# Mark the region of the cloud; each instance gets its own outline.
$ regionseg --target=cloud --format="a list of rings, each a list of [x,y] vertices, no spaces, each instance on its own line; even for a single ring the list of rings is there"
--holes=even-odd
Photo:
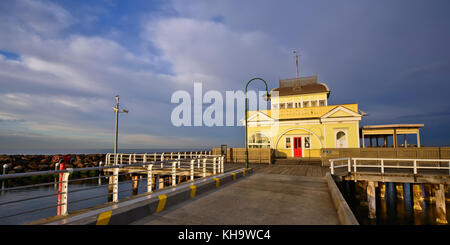
[[[286,70],[284,64],[278,61],[287,54],[282,48],[276,45],[270,37],[263,32],[259,31],[240,32],[231,29],[223,23],[210,20],[200,20],[185,18],[164,18],[150,21],[145,26],[144,37],[161,51],[161,56],[172,64],[172,68],[178,82],[191,84],[195,81],[207,83],[212,87],[221,89],[245,86],[245,80],[249,80],[253,75],[268,75],[268,70]]]

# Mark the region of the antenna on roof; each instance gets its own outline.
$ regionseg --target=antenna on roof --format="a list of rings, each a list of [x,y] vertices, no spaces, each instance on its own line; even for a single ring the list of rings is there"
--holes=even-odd
[[[297,75],[297,80],[299,80],[299,70],[298,57],[297,53],[298,53],[295,49],[293,52],[296,56],[296,61]]]

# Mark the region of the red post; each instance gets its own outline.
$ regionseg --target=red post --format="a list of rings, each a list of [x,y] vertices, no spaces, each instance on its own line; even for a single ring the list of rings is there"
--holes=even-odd
[[[63,173],[59,173],[58,193],[57,203],[58,203],[57,211],[57,215],[62,215],[62,197]],[[59,162],[59,170],[65,170],[66,168],[66,164],[70,163],[71,161],[71,157],[70,155],[66,156],[60,156],[58,155],[54,157],[54,161]]]
[[[61,215],[62,195],[62,189],[63,173],[59,173],[58,193],[58,204],[57,215]],[[66,161],[62,160],[59,165],[60,169],[58,170],[64,170],[65,168],[65,162]]]

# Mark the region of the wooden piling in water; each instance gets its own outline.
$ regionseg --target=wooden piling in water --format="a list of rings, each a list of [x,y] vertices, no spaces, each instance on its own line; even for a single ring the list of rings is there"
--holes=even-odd
[[[395,183],[396,189],[396,195],[397,199],[403,200],[404,198],[404,190],[403,183]]]
[[[163,189],[164,187],[164,177],[160,176],[159,175],[158,181],[159,179],[159,189]]]
[[[360,205],[363,206],[367,206],[368,204],[367,199],[368,201],[367,192],[367,181],[359,181],[358,184],[361,191],[360,200]]]
[[[380,197],[381,199],[385,199],[386,187],[385,183],[384,182],[380,182],[379,185]]]
[[[424,200],[428,203],[431,204],[435,202],[435,197],[433,191],[434,193],[434,191],[431,184],[424,184],[423,187],[424,185],[425,196]]]
[[[414,212],[422,212],[423,208],[423,200],[422,185],[420,184],[413,184],[413,206]]]
[[[436,185],[432,185],[435,192],[436,208],[436,222],[439,224],[447,224],[446,213],[445,194],[445,188],[444,184],[440,184]]]
[[[376,201],[375,182],[373,181],[369,181],[367,187],[367,199],[369,210],[369,219],[375,219],[376,217]]]
[[[132,195],[137,195],[138,193],[139,180],[139,176],[137,175],[133,176],[132,174]]]

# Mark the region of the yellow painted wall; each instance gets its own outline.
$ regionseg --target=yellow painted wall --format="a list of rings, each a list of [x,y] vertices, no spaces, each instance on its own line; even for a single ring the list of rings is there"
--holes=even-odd
[[[311,145],[310,148],[312,150],[304,149],[303,157],[320,157],[320,149],[325,148],[336,148],[336,131],[343,129],[347,134],[347,148],[359,148],[359,127],[358,122],[345,122],[347,123],[329,124],[296,125],[286,125],[275,127],[277,126],[269,127],[271,126],[248,127],[248,137],[250,138],[253,133],[261,133],[270,138],[271,144],[271,148],[276,150],[276,155],[279,157],[293,157],[292,149],[293,145],[293,141],[291,139],[291,149],[285,149],[285,138],[291,136],[309,136]],[[302,144],[304,144],[304,139],[302,139]]]

